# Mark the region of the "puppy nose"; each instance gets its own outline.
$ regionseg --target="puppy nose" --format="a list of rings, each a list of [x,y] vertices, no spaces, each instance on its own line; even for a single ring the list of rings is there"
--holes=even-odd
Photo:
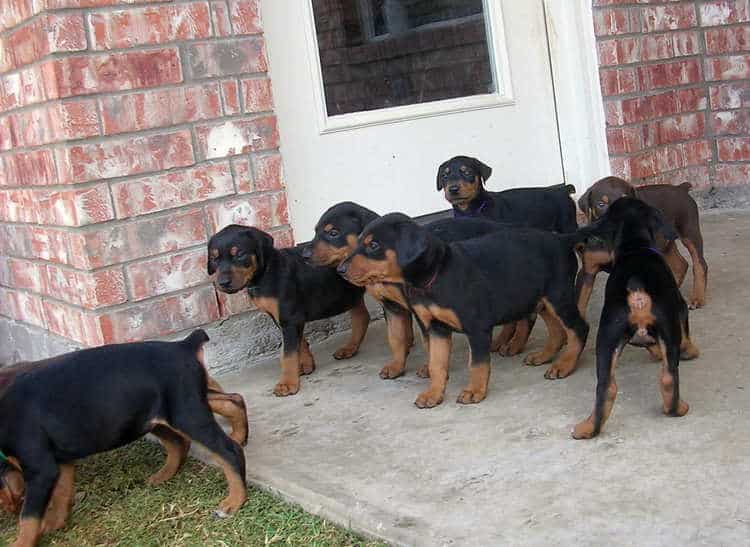
[[[308,259],[312,257],[313,252],[312,245],[307,245],[309,246],[304,247],[302,251],[302,254],[303,258]]]
[[[220,280],[219,283],[220,287],[224,289],[230,289],[232,286],[232,280],[230,279],[223,279],[225,280]]]
[[[449,188],[449,192],[452,194],[457,194],[459,191],[459,185],[450,185]]]
[[[346,261],[338,265],[336,269],[339,274],[344,274],[347,272],[348,268],[348,262]]]

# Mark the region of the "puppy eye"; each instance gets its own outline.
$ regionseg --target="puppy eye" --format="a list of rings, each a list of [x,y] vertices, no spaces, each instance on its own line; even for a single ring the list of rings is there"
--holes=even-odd
[[[446,180],[448,179],[448,175],[449,174],[445,173],[442,178],[444,179],[442,180]]]
[[[604,208],[606,207],[606,203],[602,201],[600,201],[597,203],[597,207],[600,208]]]
[[[332,229],[327,232],[327,233],[329,236],[334,238],[339,236],[339,231],[335,229]]]
[[[377,251],[380,247],[379,243],[378,242],[373,240],[369,243],[368,248],[371,251]]]

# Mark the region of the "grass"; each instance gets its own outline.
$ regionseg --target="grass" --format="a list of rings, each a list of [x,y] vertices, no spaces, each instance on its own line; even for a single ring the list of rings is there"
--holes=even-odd
[[[146,479],[162,465],[164,458],[161,448],[154,443],[140,441],[129,446],[84,460],[77,467],[75,508],[64,529],[44,536],[40,545],[72,546],[79,547],[99,545],[144,546],[216,546],[257,545],[371,546],[383,544],[370,542],[255,488],[250,488],[247,502],[239,512],[227,519],[217,519],[211,514],[225,494],[225,480],[219,470],[193,459],[188,460],[181,472],[167,483],[154,487],[146,485]],[[15,538],[16,518],[6,513],[0,513],[0,545],[6,545]]]

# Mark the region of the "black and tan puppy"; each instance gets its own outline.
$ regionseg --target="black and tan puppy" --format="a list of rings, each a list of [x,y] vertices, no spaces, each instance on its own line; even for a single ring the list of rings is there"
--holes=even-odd
[[[238,510],[246,500],[245,459],[241,446],[224,433],[213,417],[208,400],[207,376],[202,360],[202,347],[209,339],[203,330],[197,330],[181,342],[147,342],[106,346],[78,351],[40,362],[4,369],[0,373],[0,448],[21,467],[25,491],[16,546],[34,546],[43,532],[62,528],[70,512],[74,491],[74,461],[127,444],[151,432],[159,438],[168,454],[164,466],[149,479],[152,484],[170,479],[179,469],[187,456],[191,441],[204,446],[223,470],[229,487],[229,494],[220,504],[217,514],[226,515]]]
[[[698,351],[691,341],[688,320],[688,309],[671,272],[660,251],[654,247],[656,232],[670,229],[658,210],[637,199],[626,197],[614,202],[600,220],[593,224],[593,234],[612,244],[614,261],[606,286],[604,306],[601,315],[596,345],[597,367],[597,384],[594,410],[588,419],[576,425],[572,435],[577,439],[590,438],[599,434],[611,412],[617,393],[615,371],[618,359],[626,344],[660,348],[654,352],[662,356],[660,384],[664,413],[671,416],[684,416],[689,406],[680,397],[678,365],[681,358],[690,359],[698,356]]]
[[[376,213],[354,202],[342,202],[328,209],[321,217],[315,228],[315,236],[310,245],[305,248],[302,254],[315,265],[338,266],[357,245],[358,238],[366,225],[380,216]],[[406,360],[413,344],[412,316],[403,292],[403,285],[394,283],[377,283],[366,285],[367,292],[384,306],[388,332],[388,340],[393,358],[379,371],[382,379],[396,379],[404,374]],[[427,224],[425,228],[442,240],[448,242],[459,241],[487,234],[506,226],[486,219],[476,218],[443,219]],[[505,327],[492,341],[492,351],[515,355],[519,350],[512,353],[506,349],[512,342]],[[430,377],[427,365],[416,370],[419,377]],[[427,347],[427,333],[423,332],[423,339]]]
[[[490,368],[490,350],[492,327],[525,317],[542,303],[541,314],[550,331],[550,337],[541,352],[527,356],[526,364],[540,364],[552,360],[567,340],[567,348],[545,373],[548,379],[563,378],[574,371],[588,333],[588,326],[577,312],[573,284],[577,263],[572,249],[579,236],[575,234],[564,236],[538,230],[504,228],[485,236],[451,244],[444,242],[403,214],[393,213],[371,222],[360,236],[358,246],[338,268],[339,272],[355,284],[388,283],[404,283],[406,296],[410,306],[429,333],[429,361],[430,387],[417,398],[416,405],[421,408],[436,406],[443,401],[448,372],[452,331],[463,332],[470,339],[470,382],[457,399],[459,403],[478,403],[486,397]]]
[[[356,354],[368,328],[370,317],[363,300],[364,290],[343,280],[332,267],[316,267],[305,262],[301,248],[275,249],[271,235],[255,228],[230,224],[214,235],[208,242],[208,275],[216,274],[215,285],[220,291],[232,294],[247,288],[254,305],[272,317],[282,331],[283,347],[281,362],[281,378],[272,391],[278,396],[295,395],[300,388],[300,374],[311,374],[315,369],[315,361],[303,334],[306,322],[331,317],[350,310],[352,321],[352,335],[350,341],[334,353],[335,359],[346,359]]]
[[[676,186],[664,184],[635,187],[621,178],[610,176],[601,179],[582,195],[578,202],[580,208],[591,222],[602,216],[613,202],[622,197],[632,197],[640,199],[661,212],[666,222],[672,226],[676,232],[674,240],[679,237],[691,256],[693,271],[693,285],[689,303],[691,309],[699,308],[705,305],[708,267],[704,256],[703,241],[697,204],[689,193],[691,186],[688,182]],[[675,241],[660,237],[654,242],[673,272],[678,286],[681,286],[688,269],[688,263],[679,252]],[[594,264],[584,264],[583,275],[578,282],[584,293],[584,306],[587,305],[595,275],[600,269]]]

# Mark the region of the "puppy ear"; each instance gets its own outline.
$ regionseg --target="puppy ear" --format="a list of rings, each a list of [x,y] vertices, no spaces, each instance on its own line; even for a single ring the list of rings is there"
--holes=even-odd
[[[420,259],[429,249],[428,231],[412,222],[404,225],[395,246],[397,255],[398,265],[403,271]]]
[[[673,225],[665,219],[661,211],[653,207],[650,207],[648,220],[650,229],[653,235],[654,233],[659,232],[669,241],[677,240],[679,237]]]
[[[578,206],[581,211],[588,217],[590,217],[588,213],[591,208],[590,199],[591,191],[590,187],[578,200]]]
[[[216,269],[215,265],[212,264],[210,253],[213,246],[212,244],[214,237],[211,237],[207,245],[207,272],[209,276],[213,275],[215,273]]]
[[[270,255],[274,249],[274,241],[271,235],[263,231],[255,230],[255,234],[258,245],[258,249],[256,253],[257,264],[257,268],[260,272],[264,270]]]
[[[479,172],[482,182],[484,182],[489,179],[492,173],[492,168],[475,158],[472,158],[475,165],[475,169]]]
[[[444,187],[444,184],[442,179],[443,171],[446,166],[449,162],[451,160],[444,162],[438,167],[436,181],[437,191],[441,191]]]

